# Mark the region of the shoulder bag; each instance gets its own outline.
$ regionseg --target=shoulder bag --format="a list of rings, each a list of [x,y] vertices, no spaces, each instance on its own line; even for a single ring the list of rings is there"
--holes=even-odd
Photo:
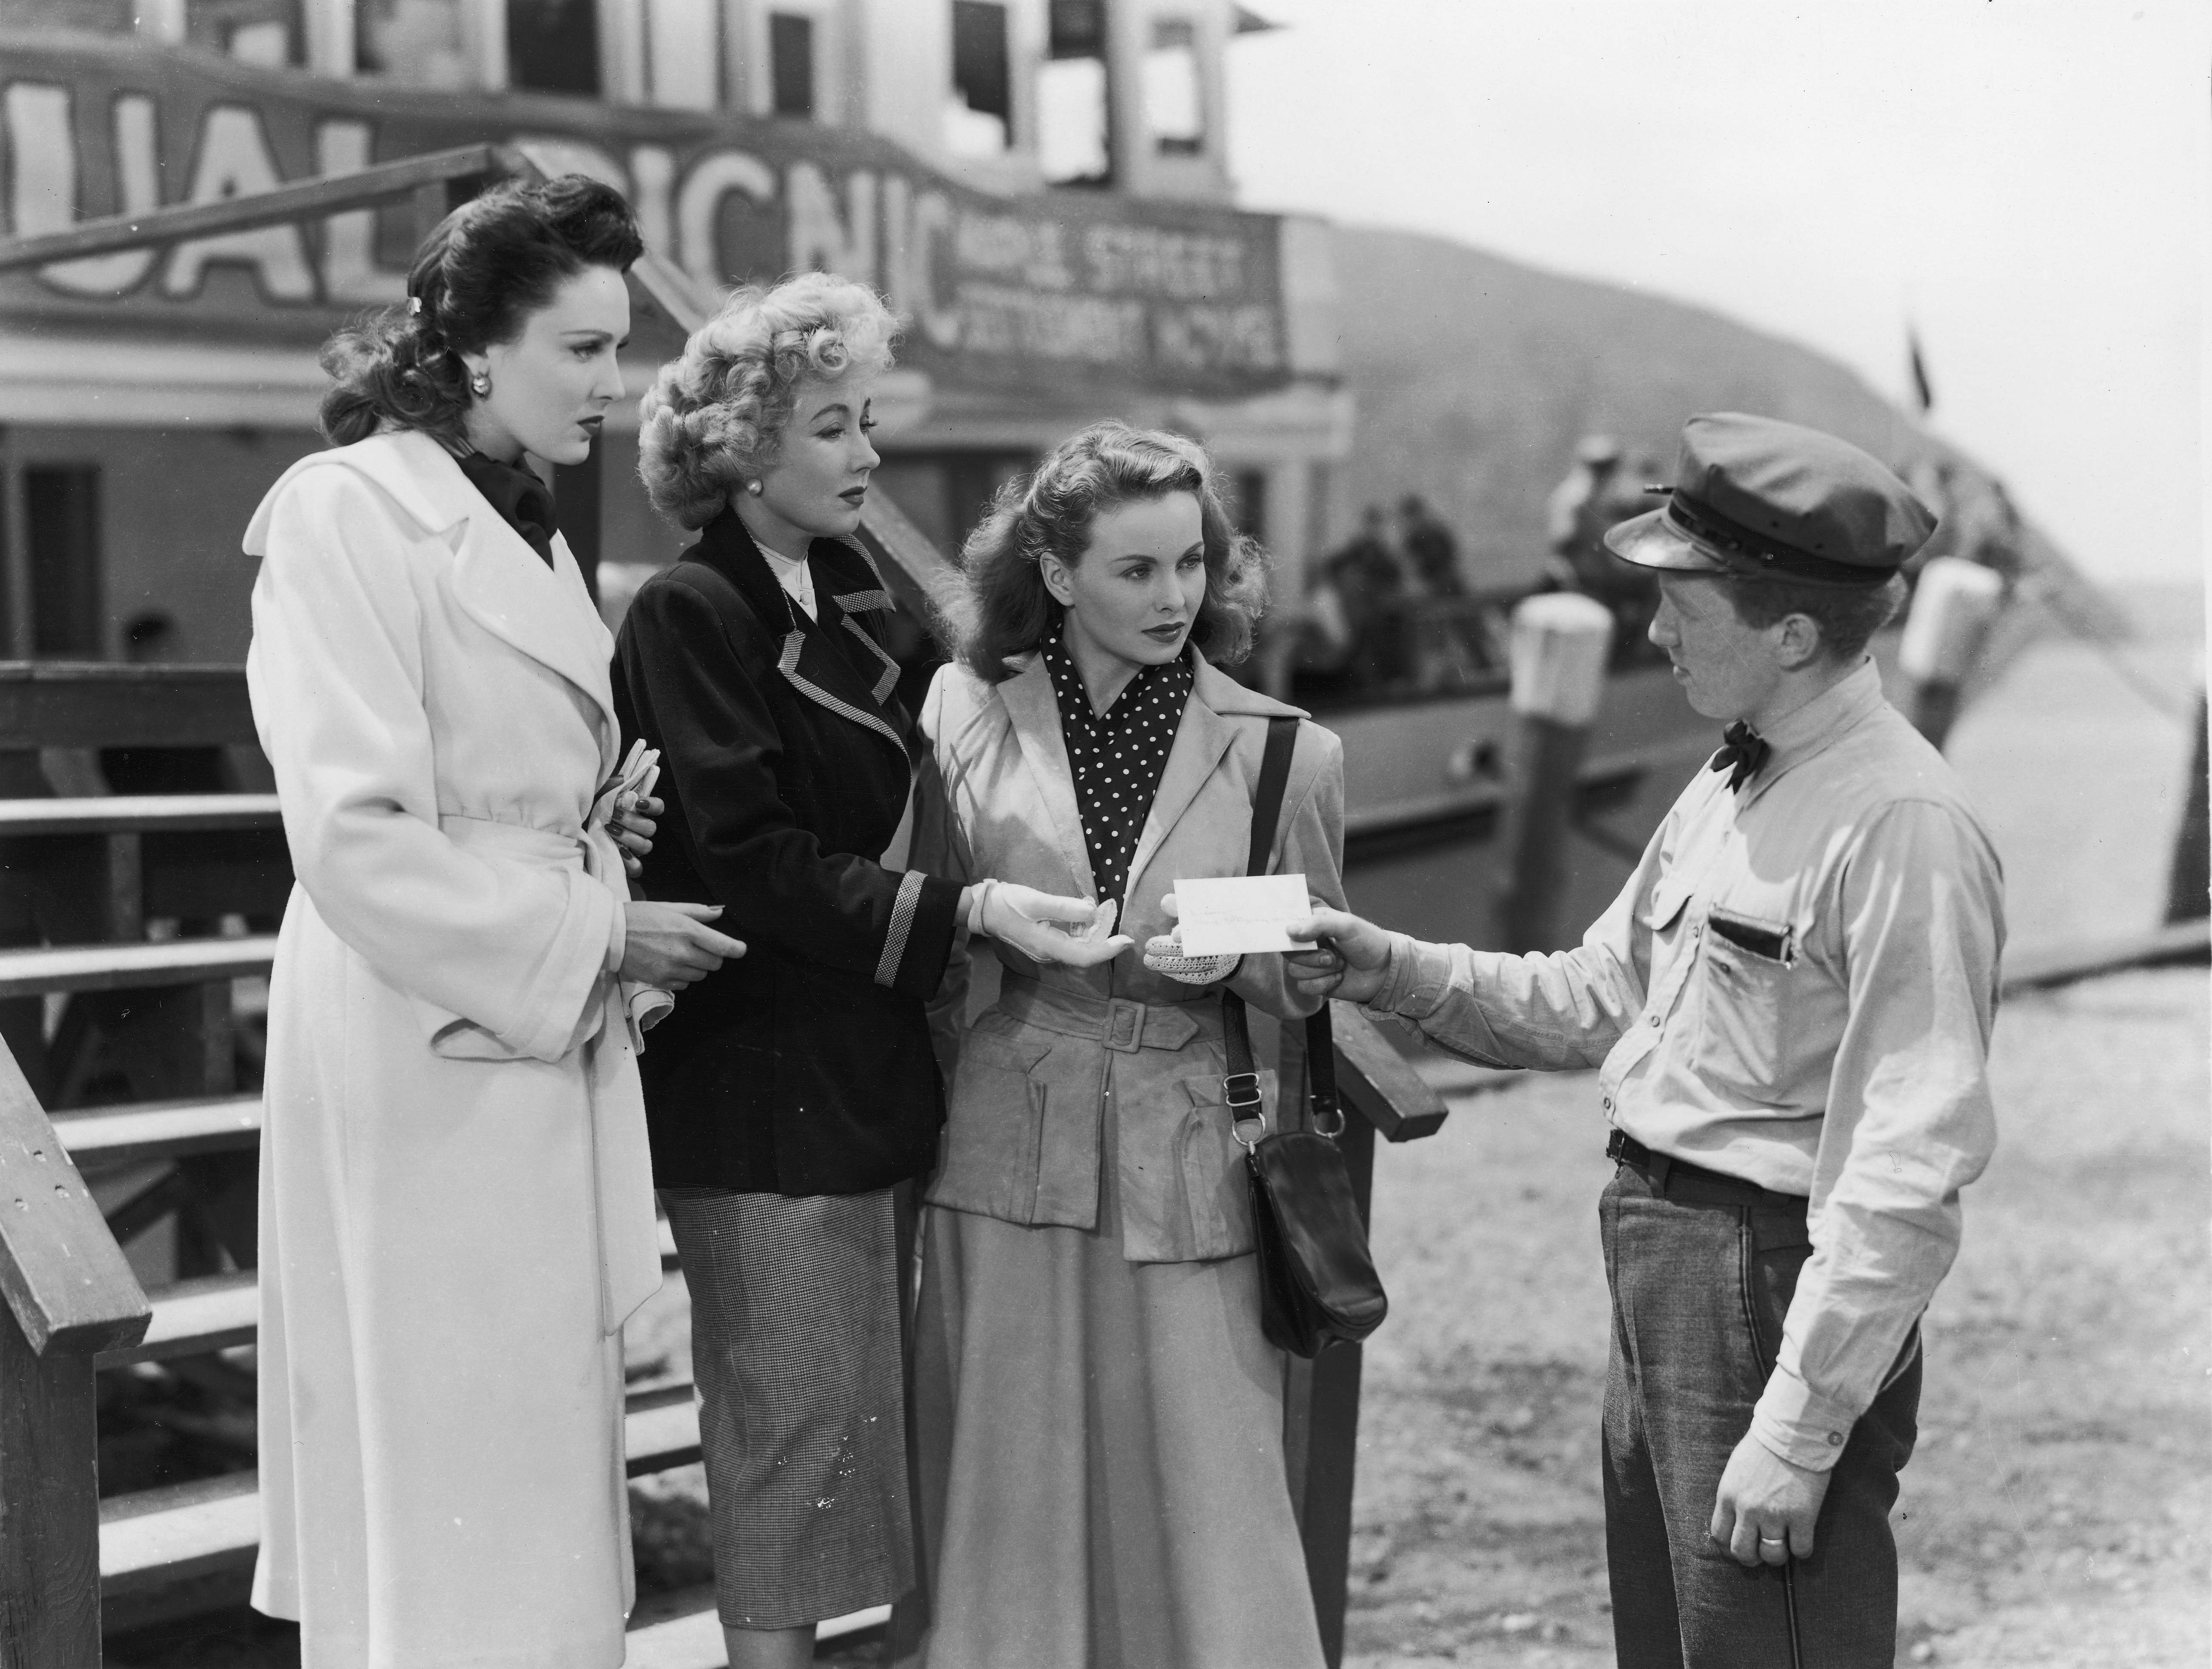
[[[1226,990],[1222,996],[1227,1068],[1224,1087],[1235,1136],[1246,1150],[1261,1290],[1263,1333],[1272,1344],[1308,1358],[1334,1343],[1362,1341],[1378,1327],[1387,1314],[1387,1298],[1370,1256],[1366,1230],[1337,1141],[1346,1122],[1335,1093],[1330,1007],[1327,999],[1305,1023],[1306,1075],[1312,1114],[1309,1128],[1291,1128],[1278,1107],[1278,1128],[1271,1131],[1254,1065],[1244,1003]],[[1265,874],[1286,786],[1299,720],[1271,719],[1254,805],[1248,874]]]

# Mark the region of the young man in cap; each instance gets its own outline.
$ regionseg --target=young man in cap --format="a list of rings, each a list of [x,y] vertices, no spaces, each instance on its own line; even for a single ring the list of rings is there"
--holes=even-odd
[[[1866,453],[1825,434],[1770,420],[1722,413],[1690,421],[1668,505],[1613,529],[1609,549],[1657,574],[1662,600],[1650,630],[1695,710],[1727,725],[1724,745],[1672,808],[1619,898],[1573,950],[1522,956],[1420,942],[1330,910],[1296,930],[1324,947],[1293,956],[1304,988],[1358,1001],[1484,1065],[1596,1069],[1618,1168],[1600,1208],[1614,1319],[1603,1429],[1607,1546],[1619,1662],[1630,1668],[1891,1665],[1895,1650],[1896,1559],[1887,1515],[1914,1441],[1921,1370],[1917,1322],[1960,1242],[1960,1190],[1984,1169],[1996,1138],[1984,1068],[2002,934],[1999,860],[1948,766],[1886,702],[1865,645],[1902,597],[1896,569],[1929,536],[1934,519],[1893,475]]]

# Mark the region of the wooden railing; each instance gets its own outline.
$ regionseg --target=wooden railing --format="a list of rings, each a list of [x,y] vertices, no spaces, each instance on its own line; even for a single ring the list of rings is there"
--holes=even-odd
[[[258,1549],[256,1475],[250,1470],[107,1497],[99,1496],[95,1375],[147,1363],[204,1363],[255,1338],[258,1304],[251,1216],[262,1102],[224,1083],[231,981],[267,974],[275,945],[268,934],[226,935],[0,950],[0,999],[190,992],[192,1025],[150,1034],[167,1045],[150,1081],[179,1093],[49,1112],[10,1053],[0,1050],[0,1280],[12,1318],[0,1324],[0,1666],[85,1669],[100,1663],[102,1604],[128,1626],[239,1605]],[[0,801],[5,889],[91,888],[115,904],[109,843],[194,834],[211,876],[184,889],[202,898],[243,861],[227,839],[265,868],[277,810],[269,795],[245,794]],[[1290,1368],[1284,1440],[1314,1588],[1334,1661],[1341,1648],[1360,1375],[1359,1351],[1341,1348]],[[1336,1013],[1339,1083],[1352,1113],[1343,1143],[1364,1206],[1371,1179],[1375,1132],[1401,1142],[1433,1132],[1444,1118],[1440,1101],[1356,1010]],[[723,1661],[710,1590],[651,1598],[633,1621],[630,1663],[667,1669]],[[686,1464],[699,1456],[691,1387],[666,1384],[630,1397],[626,1427],[632,1476]],[[190,1218],[213,1255],[142,1292],[121,1246],[163,1221]],[[208,724],[184,725],[173,707],[97,739],[130,743],[151,730],[201,743],[222,736],[240,677],[195,671]],[[112,680],[77,668],[68,676],[95,716],[115,717],[117,689],[149,682],[139,669],[116,669]],[[50,694],[54,679],[14,677],[0,668],[0,734],[20,739],[26,718],[8,692]],[[76,743],[98,735],[93,715],[40,707]],[[94,1195],[104,1180],[137,1177],[102,1212]],[[257,905],[289,877],[262,872],[247,890]],[[143,896],[112,910],[117,921],[146,920]],[[42,1062],[50,1076],[68,1077],[69,1061]],[[664,1267],[676,1264],[664,1230]]]

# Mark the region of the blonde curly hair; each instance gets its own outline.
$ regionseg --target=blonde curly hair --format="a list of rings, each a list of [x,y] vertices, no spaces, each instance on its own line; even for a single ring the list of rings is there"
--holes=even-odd
[[[775,462],[803,380],[835,381],[855,372],[880,373],[891,367],[898,321],[875,291],[836,275],[810,271],[767,288],[751,285],[733,292],[716,315],[691,335],[680,357],[666,365],[641,401],[638,470],[656,512],[685,529],[702,528]]]

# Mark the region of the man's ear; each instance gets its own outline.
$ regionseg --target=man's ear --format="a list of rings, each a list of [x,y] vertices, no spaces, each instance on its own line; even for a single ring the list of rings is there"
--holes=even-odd
[[[1802,613],[1790,613],[1776,624],[1774,640],[1778,662],[1786,672],[1798,671],[1817,659],[1822,652],[1821,628],[1811,616]]]

